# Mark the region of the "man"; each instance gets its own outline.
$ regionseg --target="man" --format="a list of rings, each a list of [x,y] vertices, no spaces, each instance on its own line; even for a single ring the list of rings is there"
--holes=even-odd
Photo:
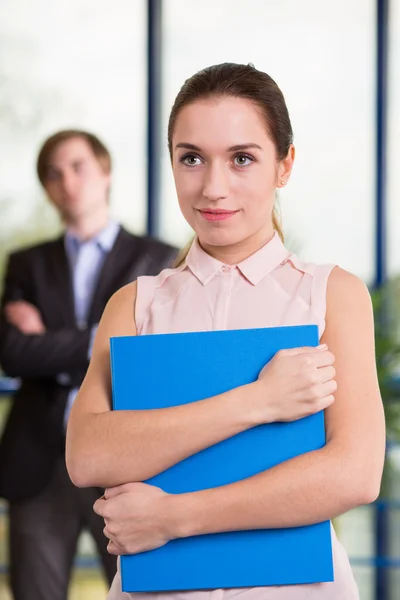
[[[153,275],[172,263],[177,250],[153,239],[133,236],[110,218],[108,201],[111,178],[111,160],[107,149],[94,135],[81,131],[61,131],[47,140],[40,151],[37,163],[38,176],[50,200],[59,213],[65,226],[65,234],[61,237],[15,253],[10,256],[7,270],[0,323],[0,362],[7,375],[21,378],[23,384],[15,397],[0,445],[0,495],[9,501],[10,581],[15,600],[65,600],[78,537],[83,527],[88,527],[95,539],[107,578],[110,584],[116,569],[115,557],[107,554],[107,540],[102,534],[103,522],[92,510],[93,503],[104,491],[97,489],[78,489],[69,481],[64,460],[66,423],[71,406],[86,371],[96,325],[109,298],[117,289],[141,275]]]

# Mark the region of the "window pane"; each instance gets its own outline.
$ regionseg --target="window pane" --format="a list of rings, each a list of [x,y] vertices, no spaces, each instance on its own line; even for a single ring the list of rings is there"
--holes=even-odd
[[[114,214],[133,230],[143,233],[145,226],[146,200],[145,195],[146,73],[145,18],[146,3],[127,0],[115,0],[112,5],[105,0],[68,0],[53,2],[49,0],[2,0],[0,21],[0,84],[2,91],[0,103],[0,168],[1,254],[21,243],[54,234],[59,227],[58,220],[45,201],[35,174],[35,161],[38,150],[45,137],[62,128],[83,128],[91,131],[100,137],[110,149],[114,164],[111,205]]]
[[[398,275],[400,271],[400,179],[399,156],[400,124],[400,73],[399,69],[400,53],[400,3],[393,0],[390,4],[389,37],[389,65],[388,74],[389,78],[388,99],[388,137],[387,160],[387,185],[388,219],[387,223],[388,231],[388,270],[390,275]]]
[[[59,220],[46,201],[35,174],[35,159],[40,146],[47,136],[62,128],[82,128],[93,132],[103,140],[111,152],[114,164],[111,205],[114,215],[136,232],[144,232],[146,207],[145,184],[146,73],[145,16],[146,3],[127,0],[115,0],[111,3],[105,0],[2,0],[0,14],[0,287],[3,282],[4,256],[10,249],[54,235],[60,230]],[[6,570],[5,515],[0,515],[0,569]],[[1,428],[9,405],[2,399],[0,417]],[[99,598],[107,596],[103,579],[98,579]],[[0,596],[6,593],[0,583]]]
[[[164,5],[165,26],[164,71],[164,128],[166,132],[168,114],[174,98],[184,80],[202,67],[221,62],[251,62],[272,76],[284,92],[294,128],[297,158],[291,181],[281,194],[281,205],[288,244],[296,249],[303,258],[320,262],[336,262],[369,281],[373,276],[374,140],[374,2],[370,0],[340,0],[328,3],[312,0],[272,2],[252,0],[251,4],[230,0],[228,12],[226,3],[204,0],[189,12],[185,0],[167,0]],[[190,234],[179,212],[166,149],[163,164],[163,186],[162,235],[172,241],[184,242]]]

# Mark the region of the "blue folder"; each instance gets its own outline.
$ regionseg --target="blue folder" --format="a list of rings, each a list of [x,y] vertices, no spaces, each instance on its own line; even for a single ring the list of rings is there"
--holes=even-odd
[[[261,369],[281,349],[318,345],[317,325],[287,327],[119,337],[111,339],[111,363],[114,410],[165,408],[201,400],[256,380]],[[265,586],[333,581],[333,572],[330,523],[326,522],[295,528],[245,531],[210,534],[175,540],[156,550],[121,557],[122,590],[128,592],[139,592]],[[260,425],[202,451],[190,457],[147,481],[169,493],[176,494],[220,486],[244,479],[300,454],[321,448],[325,443],[324,414],[320,412],[295,422]]]

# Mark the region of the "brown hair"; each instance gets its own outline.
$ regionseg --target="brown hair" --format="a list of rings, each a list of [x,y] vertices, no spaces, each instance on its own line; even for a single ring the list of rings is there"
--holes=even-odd
[[[103,143],[94,134],[81,130],[62,130],[49,137],[43,144],[39,152],[37,163],[37,174],[40,182],[44,187],[48,174],[49,164],[54,151],[60,144],[75,138],[79,138],[86,141],[105,172],[110,174],[112,165],[111,155]]]
[[[258,108],[264,120],[268,132],[275,146],[278,161],[283,160],[287,155],[293,140],[293,132],[284,96],[274,80],[267,74],[258,70],[251,64],[246,65],[231,63],[224,63],[206,68],[198,72],[185,81],[176,98],[170,114],[168,129],[168,146],[170,155],[172,160],[172,138],[177,118],[181,110],[186,106],[198,100],[214,97],[231,96],[252,101]],[[279,217],[275,208],[272,217],[274,228],[283,241],[283,234]],[[179,255],[175,264],[181,264],[185,258],[187,251],[188,245]]]

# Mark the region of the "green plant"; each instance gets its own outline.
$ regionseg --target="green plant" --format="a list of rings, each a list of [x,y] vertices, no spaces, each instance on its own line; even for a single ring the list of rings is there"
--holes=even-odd
[[[397,304],[400,288],[400,279],[394,279],[378,289],[374,290],[371,295],[373,304],[375,321],[375,334],[376,360],[379,383],[385,414],[387,440],[389,445],[393,443],[400,443],[400,348],[399,337],[400,329],[399,308]],[[381,490],[381,497],[389,496],[392,478],[398,475],[390,456],[390,451],[386,457],[385,466]]]

